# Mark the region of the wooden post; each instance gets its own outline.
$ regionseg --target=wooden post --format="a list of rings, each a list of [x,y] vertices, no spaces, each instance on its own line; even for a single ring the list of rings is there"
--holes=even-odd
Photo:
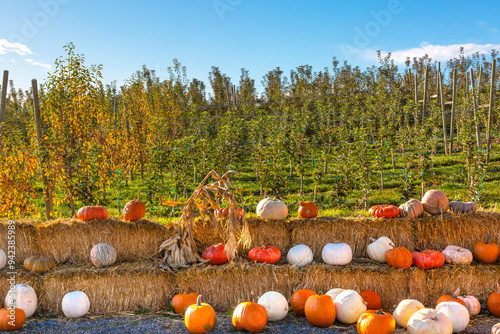
[[[423,100],[422,119],[422,123],[424,122],[426,106],[427,98],[428,82],[428,78],[429,66],[426,66],[424,80],[424,95]]]
[[[232,91],[233,99],[233,103],[236,107],[237,102],[236,97],[236,86],[234,85],[232,85]]]
[[[470,68],[470,79],[472,92],[473,108],[473,117],[475,122],[476,130],[476,139],[477,147],[480,148],[480,135],[479,122],[479,118],[477,114],[478,113],[476,97],[475,88],[475,82],[474,77],[473,70],[474,69]]]
[[[417,73],[415,73],[414,78],[414,98],[415,104],[418,104],[418,82]]]
[[[469,88],[469,78],[468,73],[465,73],[465,77],[466,81],[465,79],[466,84],[465,82],[466,88],[466,97],[470,97]],[[472,78],[471,79],[472,81]]]
[[[492,118],[494,102],[495,86],[495,79],[496,63],[496,59],[494,58],[492,59],[491,70],[491,79],[489,109],[488,119],[487,138],[487,163],[489,163],[490,154],[491,140],[491,136]]]
[[[9,73],[6,69],[3,73],[2,89],[1,93],[0,108],[0,127],[5,120],[6,102],[7,91],[8,85],[8,77]]]
[[[448,155],[448,147],[447,138],[446,123],[445,108],[443,91],[442,82],[442,76],[440,70],[438,72],[438,79],[440,100],[442,112],[442,118],[443,130],[444,140],[445,154]]]
[[[118,119],[117,110],[117,97],[114,97],[114,106],[113,104],[114,112],[114,127],[116,130],[117,126],[117,117]]]
[[[453,152],[453,135],[455,118],[456,98],[456,94],[457,76],[456,69],[454,69],[452,73],[453,82],[452,105],[451,115],[450,126],[450,147],[449,151],[451,155]]]
[[[36,128],[37,141],[38,147],[38,153],[40,166],[40,170],[44,192],[45,212],[46,219],[49,220],[51,219],[52,205],[52,195],[50,191],[47,178],[44,171],[45,154],[42,141],[42,134],[39,101],[37,80],[33,78],[32,83],[33,98],[34,108],[34,116]]]
[[[437,71],[438,73],[436,75],[436,81],[437,99],[437,103],[439,103],[440,99],[440,89],[439,91],[440,83],[440,62],[438,62]]]

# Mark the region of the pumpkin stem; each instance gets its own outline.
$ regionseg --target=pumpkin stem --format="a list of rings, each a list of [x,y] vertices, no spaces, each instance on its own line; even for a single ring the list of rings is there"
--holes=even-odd
[[[299,203],[299,206],[303,206],[304,202],[303,201],[299,201],[298,205]]]
[[[380,308],[379,310],[376,310],[378,311],[374,314],[383,315],[385,314],[381,311],[381,310]]]
[[[434,315],[430,318],[433,320],[437,320],[437,316],[435,315]]]
[[[197,298],[196,302],[196,306],[199,307],[203,306],[202,305],[201,298],[203,296],[199,295]]]
[[[138,197],[137,201],[140,202],[140,190],[138,190]]]
[[[497,293],[500,293],[500,285],[497,281],[496,285],[497,287]]]
[[[490,237],[490,233],[488,233],[487,236],[485,244],[489,244]]]
[[[373,242],[374,242],[376,241],[377,240],[371,237],[368,239]]]
[[[452,298],[457,299],[458,296],[460,292],[460,288],[457,288],[457,289],[454,293],[452,297]]]

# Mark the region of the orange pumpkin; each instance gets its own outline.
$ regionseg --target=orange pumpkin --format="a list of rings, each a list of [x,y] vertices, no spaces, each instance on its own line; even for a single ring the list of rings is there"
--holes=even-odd
[[[42,257],[35,255],[34,255],[25,259],[23,263],[24,268],[27,270],[38,273],[44,273],[56,267],[56,263],[54,259],[53,258],[44,256]]]
[[[327,327],[332,325],[335,321],[336,316],[336,312],[335,305],[332,298],[328,295],[322,295],[321,293],[318,295],[313,295],[308,298],[305,303],[304,312],[307,319],[311,325],[319,327]]]
[[[196,301],[199,295],[196,293],[190,293],[184,292],[184,294],[180,293],[175,295],[172,299],[172,305],[174,309],[175,313],[182,313],[184,314],[187,308],[188,307],[196,303]]]
[[[358,320],[357,325],[357,329],[358,333],[363,334],[389,334],[394,333],[396,324],[394,317],[391,314],[380,311],[373,310],[369,310],[362,314]]]
[[[376,292],[369,290],[364,290],[360,292],[360,295],[366,303],[367,309],[368,310],[379,310],[381,307],[381,301],[380,297]]]
[[[476,260],[483,263],[490,264],[495,263],[498,259],[500,252],[500,250],[497,244],[489,242],[490,234],[488,233],[487,237],[485,242],[481,241],[475,244],[473,253]]]
[[[212,306],[201,302],[201,295],[197,297],[196,304],[191,305],[186,309],[184,322],[188,331],[194,334],[199,334],[206,333],[214,329],[217,323],[217,317],[215,311]]]
[[[397,248],[391,249],[386,252],[385,257],[386,261],[388,265],[396,268],[410,268],[412,264],[412,254],[407,248],[403,247],[399,247]]]
[[[77,218],[86,221],[96,219],[106,219],[108,216],[108,212],[106,208],[102,206],[85,206],[81,208],[80,208],[77,213]]]
[[[425,211],[432,215],[439,215],[446,212],[449,207],[449,201],[445,193],[439,190],[428,190],[424,195],[421,202]]]
[[[16,308],[11,312],[11,310],[7,308],[2,308],[0,311],[0,330],[7,331],[14,331],[20,329],[23,325],[26,319],[25,313],[22,309]]]
[[[299,203],[299,207],[298,212],[299,216],[303,218],[313,218],[317,216],[318,214],[318,208],[316,204],[314,202],[308,201],[302,202],[304,201],[300,201]]]
[[[500,317],[500,286],[497,282],[497,292],[492,293],[488,298],[487,304],[490,313],[497,317]]]
[[[137,200],[132,200],[126,203],[123,210],[123,215],[125,220],[130,221],[135,221],[141,219],[145,214],[146,208],[144,203],[140,201],[140,192],[138,192],[138,196]]]
[[[234,309],[232,317],[232,323],[237,331],[243,331],[243,330],[255,333],[259,332],[263,330],[267,322],[268,316],[267,311],[265,307],[257,303],[248,302],[241,303]]]
[[[391,218],[398,217],[399,215],[399,209],[397,206],[391,205],[375,205],[369,209],[369,213],[373,215],[374,217],[385,218]]]
[[[462,300],[458,298],[460,291],[459,287],[454,293],[452,296],[448,295],[444,295],[440,297],[437,301],[436,306],[443,302],[453,301],[456,302],[460,303],[462,305],[467,308],[467,307],[466,303]]]
[[[305,315],[304,310],[305,304],[307,300],[310,296],[317,295],[317,293],[309,289],[302,289],[295,291],[292,295],[290,302],[292,310],[298,315],[300,316],[304,316]]]

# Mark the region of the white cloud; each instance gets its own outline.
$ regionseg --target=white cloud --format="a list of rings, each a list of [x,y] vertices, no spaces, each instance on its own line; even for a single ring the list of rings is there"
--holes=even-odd
[[[0,39],[0,54],[14,53],[23,56],[27,54],[33,54],[33,53],[29,48],[29,47],[23,44],[19,43],[12,43],[5,39]]]
[[[32,59],[26,58],[28,59],[25,59],[26,62],[31,64],[35,66],[39,66],[44,68],[48,70],[51,69],[52,65],[45,63],[36,61]]]

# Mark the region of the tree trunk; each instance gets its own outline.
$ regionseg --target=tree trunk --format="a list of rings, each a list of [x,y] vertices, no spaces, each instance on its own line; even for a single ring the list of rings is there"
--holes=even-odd
[[[140,172],[141,180],[144,180],[144,164],[142,161],[140,164]]]
[[[425,192],[425,182],[422,182],[421,187],[421,193],[422,197],[424,196]]]
[[[76,216],[75,204],[74,203],[73,197],[74,196],[70,195],[69,200],[69,202],[71,210],[71,216],[74,217]]]
[[[160,178],[162,186],[164,186],[164,181],[163,170],[164,169],[160,168]]]
[[[133,168],[132,170],[132,167],[129,171],[129,180],[132,181],[134,180]]]
[[[260,184],[260,196],[263,196],[263,186],[264,185]]]
[[[294,163],[290,162],[290,170],[289,177],[292,178],[293,178],[293,164]]]
[[[384,172],[382,168],[380,172],[381,176],[381,190],[384,190]]]
[[[366,192],[365,191],[363,196],[364,196],[363,200],[364,198],[364,209],[367,210],[368,210],[368,201]]]
[[[196,184],[197,182],[197,169],[195,164],[194,167],[194,172],[193,175],[194,173],[193,182],[194,183]]]
[[[328,174],[328,163],[326,159],[324,162],[323,174],[324,173],[325,175]]]
[[[103,202],[106,202],[106,186],[105,182],[102,183],[103,197]]]
[[[129,178],[125,177],[125,187],[128,187],[128,179]]]
[[[314,189],[313,198],[313,202],[316,202],[317,196],[317,185],[315,185]]]
[[[187,198],[187,187],[188,186],[184,185],[183,193],[183,197],[186,198]]]
[[[300,194],[302,197],[303,193],[303,175],[301,175],[300,178]]]
[[[170,217],[174,217],[175,215],[175,207],[172,207],[172,208],[171,212]],[[178,197],[177,194],[177,192],[174,196],[174,201],[176,201]]]
[[[392,169],[395,170],[396,168],[395,158],[394,155],[394,151],[391,152],[392,158]]]

